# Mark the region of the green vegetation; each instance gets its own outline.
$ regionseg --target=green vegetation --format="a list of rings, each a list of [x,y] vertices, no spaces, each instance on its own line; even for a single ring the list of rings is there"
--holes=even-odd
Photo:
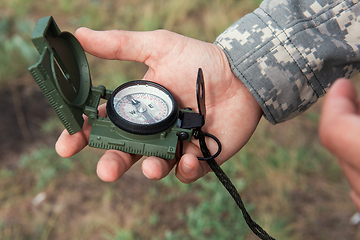
[[[29,36],[34,28],[34,23],[26,20],[20,20],[16,21],[9,18],[0,18],[0,42],[2,43],[0,46],[0,84],[6,81],[9,81],[18,78],[22,76],[26,70],[28,65],[36,60],[36,50],[28,40]]]
[[[31,140],[18,139],[13,145],[23,145],[20,151],[10,149],[0,162],[0,239],[44,240],[49,239],[163,240],[220,239],[224,240],[241,239],[248,240],[257,239],[248,228],[234,202],[215,176],[211,173],[194,183],[186,185],[179,182],[173,174],[158,182],[149,181],[142,175],[140,165],[136,163],[122,179],[114,183],[105,183],[98,179],[95,172],[97,162],[103,151],[88,148],[70,159],[61,159],[54,150],[54,138],[62,130],[56,117],[45,118],[38,116],[42,123],[37,125],[27,119],[29,128],[34,128],[39,134]],[[254,135],[244,149],[222,166],[238,189],[253,219],[277,239],[356,239],[360,237],[353,227],[348,225],[348,220],[356,210],[348,196],[348,185],[334,158],[321,147],[317,138],[317,128],[320,102],[309,111],[298,118],[277,126],[271,126],[263,120]],[[251,0],[143,1],[139,0],[109,1],[92,1],[78,0],[45,1],[3,0],[0,4],[0,91],[6,91],[8,86],[18,86],[26,89],[24,109],[31,104],[35,84],[26,68],[37,61],[38,54],[30,41],[30,36],[38,18],[53,15],[61,29],[73,32],[79,27],[84,26],[98,30],[119,29],[143,31],[163,28],[212,43],[220,33],[240,17],[256,8],[261,0]],[[147,69],[143,64],[100,60],[88,55],[94,85],[102,84],[112,89],[128,80],[141,78]],[[38,196],[43,196],[42,200],[33,201]],[[9,131],[1,134],[13,134]],[[42,104],[39,108],[46,109]]]
[[[47,186],[49,182],[53,180],[64,172],[69,171],[73,166],[72,159],[63,159],[59,160],[59,156],[54,152],[53,148],[42,148],[39,150],[34,150],[31,154],[22,156],[19,163],[20,168],[23,168],[32,173],[36,178],[35,190],[40,190]]]

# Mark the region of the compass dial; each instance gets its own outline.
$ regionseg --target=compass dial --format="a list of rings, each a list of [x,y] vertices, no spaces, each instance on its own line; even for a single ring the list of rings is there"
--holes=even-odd
[[[136,93],[134,94],[130,94],[122,98],[116,103],[115,108],[116,112],[125,119],[131,122],[139,124],[152,124],[160,121],[166,118],[169,114],[169,104],[171,108],[172,103],[171,101],[167,103],[165,100],[155,95],[146,93]]]
[[[168,129],[176,121],[178,114],[178,109],[177,104],[169,91],[161,85],[148,81],[134,81],[123,84],[114,91],[109,100],[107,105],[107,109],[110,120],[118,127],[128,132],[138,134],[154,134]]]

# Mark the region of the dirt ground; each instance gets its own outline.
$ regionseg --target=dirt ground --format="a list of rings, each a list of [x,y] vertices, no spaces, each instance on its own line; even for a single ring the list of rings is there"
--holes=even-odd
[[[30,74],[26,74],[22,79],[14,84],[10,82],[1,86],[0,87],[0,108],[3,112],[0,116],[0,142],[1,164],[11,164],[8,159],[11,156],[17,156],[21,154],[32,146],[41,143],[50,142],[47,140],[54,141],[54,136],[50,135],[44,136],[41,130],[44,123],[50,116],[54,116],[55,114],[50,105],[45,98],[37,85],[33,81]]]

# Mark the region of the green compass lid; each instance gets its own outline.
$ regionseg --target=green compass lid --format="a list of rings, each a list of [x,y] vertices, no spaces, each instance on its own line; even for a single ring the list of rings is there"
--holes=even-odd
[[[51,16],[39,19],[31,38],[41,56],[39,62],[29,68],[30,72],[59,117],[63,124],[70,134],[80,131],[84,121],[82,116],[84,108],[91,90],[91,79],[88,64],[85,53],[77,39],[70,32],[61,32],[53,18]]]

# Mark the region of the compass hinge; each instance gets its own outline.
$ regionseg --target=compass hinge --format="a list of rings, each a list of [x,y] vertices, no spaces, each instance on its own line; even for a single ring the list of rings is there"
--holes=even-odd
[[[106,98],[110,91],[107,91],[105,87],[101,85],[97,87],[92,87],[89,96],[87,103],[87,107],[86,105],[84,109],[84,114],[89,117],[89,124],[92,125],[93,121],[95,121],[98,117],[98,111],[97,109],[101,98]]]

